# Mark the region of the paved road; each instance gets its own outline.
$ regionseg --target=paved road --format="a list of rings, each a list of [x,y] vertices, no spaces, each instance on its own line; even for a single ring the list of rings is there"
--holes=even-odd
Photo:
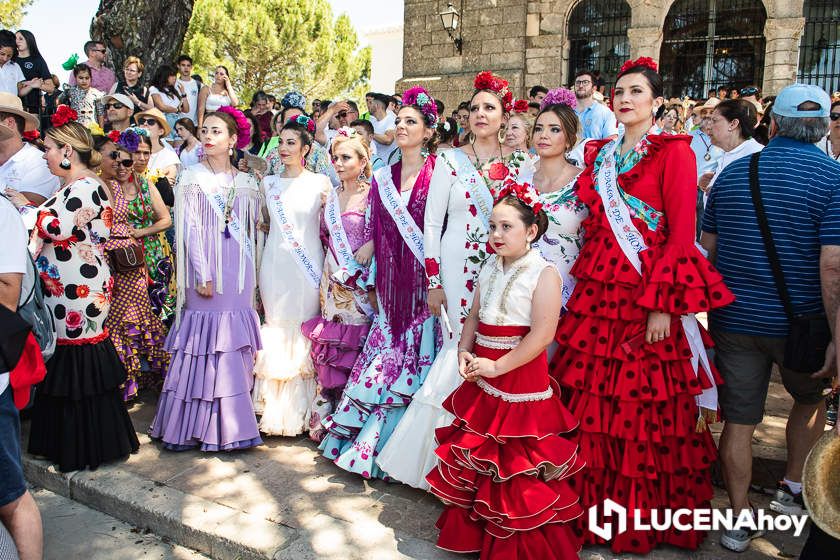
[[[166,543],[155,535],[146,533],[112,517],[44,489],[33,489],[33,495],[40,509],[44,525],[45,554],[43,560],[61,560],[74,559],[97,560],[208,560],[206,556],[182,547]]]

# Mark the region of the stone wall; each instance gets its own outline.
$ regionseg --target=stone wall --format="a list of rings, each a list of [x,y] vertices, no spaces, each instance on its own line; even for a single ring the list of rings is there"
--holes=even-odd
[[[463,13],[463,52],[460,56],[443,28],[438,14],[446,8],[447,0],[405,0],[405,32],[403,77],[397,85],[398,90],[420,83],[450,108],[470,92],[473,75],[484,69],[493,70],[509,80],[515,97],[525,96],[530,85],[541,84],[551,87],[569,84],[568,67],[569,45],[566,33],[568,17],[578,0],[452,0],[453,5]],[[765,29],[766,45],[763,91],[773,93],[795,79],[798,61],[798,48],[804,24],[803,0],[763,0],[767,15]],[[658,60],[663,37],[664,20],[674,0],[628,0],[631,10],[631,22],[628,34],[632,57],[648,56]]]

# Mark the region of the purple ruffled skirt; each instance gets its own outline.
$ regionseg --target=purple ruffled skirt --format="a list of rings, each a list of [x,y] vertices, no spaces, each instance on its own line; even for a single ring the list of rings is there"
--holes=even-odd
[[[316,372],[319,386],[327,397],[336,393],[340,394],[347,382],[349,375],[358,356],[364,346],[366,338],[370,328],[370,324],[343,324],[317,317],[302,323],[301,330],[303,335],[312,340],[311,355]]]
[[[253,371],[256,352],[261,348],[257,313],[249,307],[222,311],[196,310],[184,308],[180,324],[171,330],[166,341],[166,348],[171,354],[171,360],[150,433],[151,437],[162,440],[166,449],[183,450],[199,447],[203,451],[216,451],[248,448],[262,443],[259,433],[250,393],[253,386]]]

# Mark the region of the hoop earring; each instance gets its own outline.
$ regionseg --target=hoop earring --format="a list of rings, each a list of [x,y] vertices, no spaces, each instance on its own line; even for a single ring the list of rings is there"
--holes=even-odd
[[[504,141],[505,133],[505,129],[501,128],[500,128],[498,133],[497,135],[499,143],[502,144]]]

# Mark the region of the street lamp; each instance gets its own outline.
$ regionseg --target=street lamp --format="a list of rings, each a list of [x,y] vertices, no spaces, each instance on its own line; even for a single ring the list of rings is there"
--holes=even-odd
[[[455,8],[452,3],[448,3],[447,9],[439,14],[443,26],[456,47],[458,54],[462,54],[462,47],[463,43],[460,24],[461,15]],[[457,37],[455,35],[457,31]]]

